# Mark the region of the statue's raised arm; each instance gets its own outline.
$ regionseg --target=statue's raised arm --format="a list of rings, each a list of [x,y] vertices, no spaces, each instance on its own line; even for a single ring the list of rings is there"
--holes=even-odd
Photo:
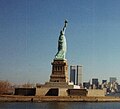
[[[67,25],[68,21],[66,20],[65,19],[63,30],[64,35],[65,33],[65,32]]]

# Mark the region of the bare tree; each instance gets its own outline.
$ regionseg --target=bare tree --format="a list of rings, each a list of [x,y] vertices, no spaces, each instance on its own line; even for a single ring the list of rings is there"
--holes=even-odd
[[[34,84],[28,82],[24,84],[21,86],[24,88],[33,88],[34,86]]]
[[[2,80],[0,80],[0,94],[9,94],[12,88],[12,86],[10,82]]]

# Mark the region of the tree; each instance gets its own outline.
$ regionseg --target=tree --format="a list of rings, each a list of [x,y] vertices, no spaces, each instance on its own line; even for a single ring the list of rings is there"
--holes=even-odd
[[[24,88],[33,88],[35,85],[31,83],[28,82],[24,84],[21,86]]]
[[[2,80],[0,80],[0,94],[9,94],[12,88],[12,86],[10,82]]]

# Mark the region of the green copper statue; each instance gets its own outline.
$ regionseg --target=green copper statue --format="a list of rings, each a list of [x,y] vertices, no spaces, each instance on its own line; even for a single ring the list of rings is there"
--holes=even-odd
[[[55,59],[60,60],[65,60],[66,50],[67,48],[66,43],[65,32],[67,25],[68,21],[67,23],[67,20],[65,20],[65,23],[63,28],[60,33],[60,35],[58,41],[58,51],[56,55],[55,54]]]

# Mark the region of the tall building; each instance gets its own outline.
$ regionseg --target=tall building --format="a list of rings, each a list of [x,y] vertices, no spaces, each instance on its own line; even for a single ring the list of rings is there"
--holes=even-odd
[[[70,81],[77,85],[82,85],[82,66],[76,65],[78,66],[70,66]]]
[[[83,87],[89,89],[90,87],[90,82],[83,82]]]
[[[78,66],[77,64],[77,69],[76,82],[77,85],[82,85],[82,75],[83,67],[82,66]]]
[[[74,82],[72,83],[77,84],[75,83],[76,79],[76,66],[70,66],[70,82]]]
[[[99,86],[98,78],[93,78],[92,80],[92,84],[93,88],[96,88],[96,90]]]
[[[107,80],[102,80],[102,84],[107,83]]]
[[[117,78],[115,77],[110,77],[110,83],[113,83],[117,81]]]

